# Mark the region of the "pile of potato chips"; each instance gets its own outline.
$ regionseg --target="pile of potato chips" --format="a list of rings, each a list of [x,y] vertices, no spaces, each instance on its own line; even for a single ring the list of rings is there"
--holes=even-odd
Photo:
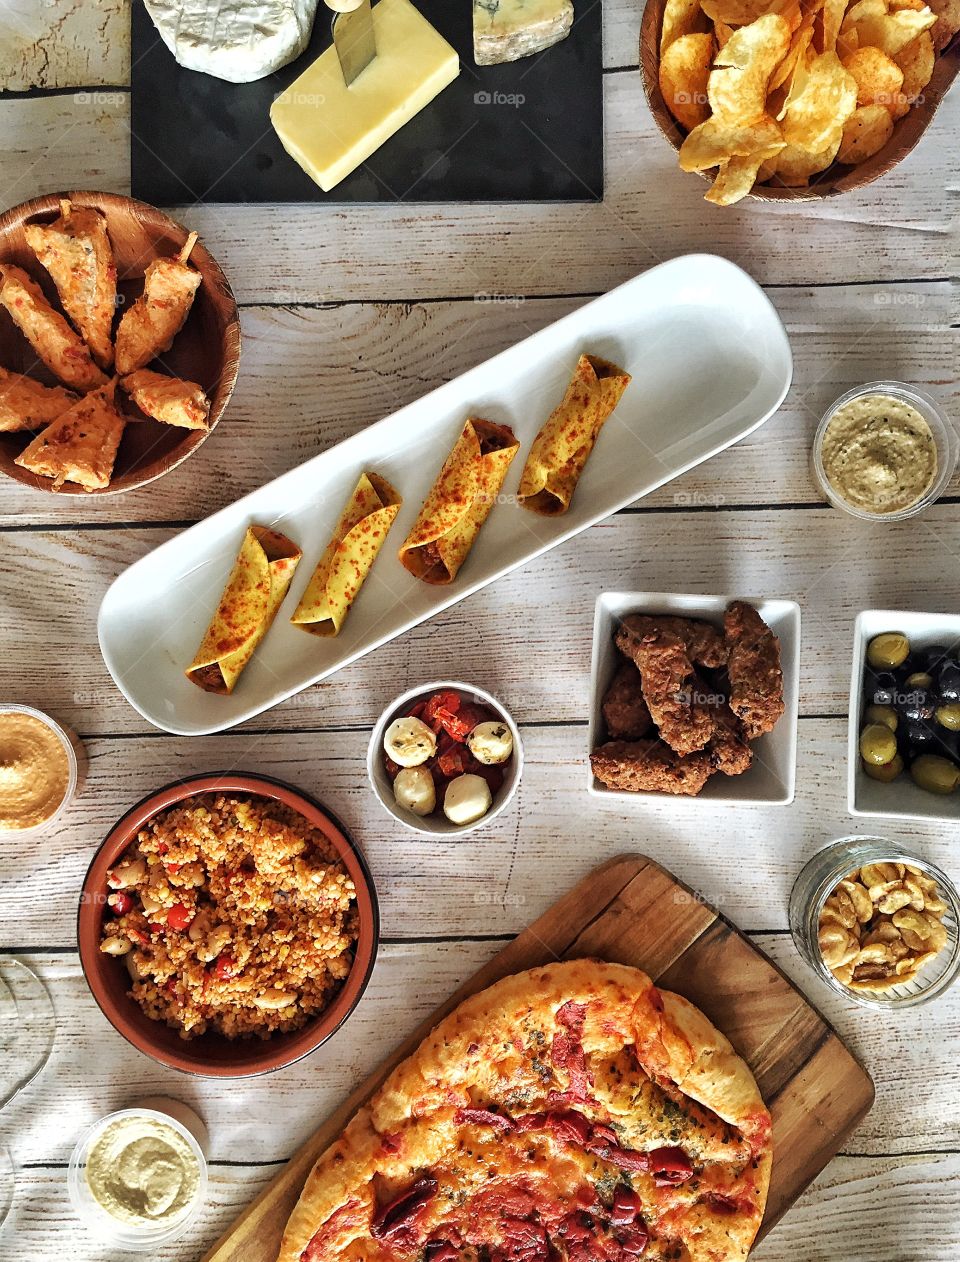
[[[923,0],[666,0],[661,33],[659,83],[665,104],[688,133],[679,152],[680,167],[686,171],[719,170],[706,199],[721,206],[736,203],[759,182],[801,188],[834,163],[859,164],[878,152],[892,136],[894,124],[919,99],[933,72],[936,54],[931,29],[939,19]]]

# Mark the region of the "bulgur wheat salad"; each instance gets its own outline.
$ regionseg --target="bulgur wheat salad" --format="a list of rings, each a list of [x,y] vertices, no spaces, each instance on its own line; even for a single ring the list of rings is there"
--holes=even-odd
[[[295,1030],[326,1008],[351,969],[358,928],[355,886],[329,840],[296,811],[269,799],[243,795],[212,793],[193,796],[150,820],[108,875],[110,912],[104,923],[100,951],[123,957],[133,984],[130,993],[150,1018],[166,1023],[188,1039],[213,1029],[230,1038]]]

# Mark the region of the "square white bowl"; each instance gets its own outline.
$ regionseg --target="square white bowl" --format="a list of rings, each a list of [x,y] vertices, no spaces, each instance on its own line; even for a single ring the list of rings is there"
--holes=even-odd
[[[848,809],[853,816],[884,817],[921,821],[960,821],[960,791],[948,797],[921,790],[906,773],[890,784],[874,781],[862,771],[859,754],[859,737],[863,704],[863,680],[867,645],[874,636],[889,631],[898,631],[907,636],[913,651],[937,644],[952,645],[960,641],[960,614],[929,613],[891,610],[866,610],[859,614],[855,623],[848,726]]]
[[[631,792],[609,788],[594,777],[588,763],[588,790],[597,796],[633,800],[654,799],[679,804],[694,802],[727,802],[742,805],[787,805],[793,801],[795,791],[799,680],[800,608],[793,600],[749,600],[780,641],[784,688],[785,712],[773,730],[753,742],[755,760],[750,770],[734,778],[718,773],[710,777],[701,793],[694,797],[647,792]],[[744,597],[685,594],[605,592],[596,601],[591,676],[591,707],[588,733],[589,751],[597,747],[604,729],[601,707],[605,693],[619,664],[624,660],[614,644],[614,634],[622,618],[629,614],[672,615],[702,619],[722,627],[724,611],[732,600]]]

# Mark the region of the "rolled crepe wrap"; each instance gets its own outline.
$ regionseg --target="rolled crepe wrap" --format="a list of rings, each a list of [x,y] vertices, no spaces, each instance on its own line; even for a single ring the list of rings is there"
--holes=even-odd
[[[302,555],[301,550],[285,535],[263,526],[249,526],[238,556],[216,611],[197,653],[186,674],[191,681],[207,691],[224,694],[232,692],[240,675],[269,628],[283,600]]]
[[[471,418],[466,421],[462,432],[441,470],[409,535],[399,551],[400,561],[410,573],[430,584],[445,584],[453,580],[467,556],[500,491],[510,464],[520,446],[510,428],[481,419]]]
[[[579,479],[604,424],[617,405],[631,377],[615,364],[595,356],[582,355],[562,401],[547,420],[534,441],[521,477],[518,500],[523,507],[541,515],[558,515],[567,511]]]
[[[402,504],[402,500],[390,483],[373,473],[364,473],[343,510],[332,537],[291,619],[293,623],[314,635],[328,637],[338,634],[356,597],[370,570]]]

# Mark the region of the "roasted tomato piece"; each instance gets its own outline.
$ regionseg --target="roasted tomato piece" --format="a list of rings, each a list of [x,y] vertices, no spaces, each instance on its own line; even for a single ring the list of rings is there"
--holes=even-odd
[[[212,966],[211,971],[213,976],[220,980],[227,980],[231,978],[235,975],[235,962],[230,955],[223,953],[217,957]]]
[[[124,891],[118,891],[108,896],[108,902],[110,907],[117,916],[122,916],[128,912],[133,908],[134,904],[132,896]]]
[[[470,734],[477,725],[488,720],[491,716],[487,710],[470,703],[462,703],[459,710],[454,714],[448,716],[445,712],[439,716],[440,721],[445,730],[458,741],[465,742]]]
[[[438,1186],[436,1179],[429,1177],[424,1177],[415,1182],[380,1211],[371,1227],[371,1233],[376,1239],[388,1238],[406,1228],[410,1227],[436,1193]]]
[[[472,769],[473,757],[465,745],[459,744],[444,733],[441,742],[445,739],[450,744],[442,748],[438,745],[437,765],[445,777],[452,779]]]
[[[474,764],[469,770],[486,780],[492,797],[496,796],[504,781],[504,773],[502,767],[497,765],[484,765],[473,760]]]
[[[692,1163],[680,1147],[665,1147],[653,1151],[649,1154],[650,1168],[656,1186],[676,1186],[687,1181],[693,1174]]]
[[[388,757],[385,757],[385,768],[387,773],[391,779],[395,779],[401,769],[399,765]]]
[[[167,912],[166,923],[168,927],[177,930],[182,930],[187,929],[194,917],[194,913],[187,907],[181,904],[176,904]]]
[[[457,713],[461,706],[461,698],[454,690],[441,690],[430,697],[426,702],[422,713],[419,717],[438,733],[444,726],[440,715],[451,717]]]
[[[614,1225],[625,1225],[634,1223],[640,1216],[642,1211],[642,1203],[637,1193],[631,1188],[623,1184],[619,1184],[614,1191],[610,1220]]]

